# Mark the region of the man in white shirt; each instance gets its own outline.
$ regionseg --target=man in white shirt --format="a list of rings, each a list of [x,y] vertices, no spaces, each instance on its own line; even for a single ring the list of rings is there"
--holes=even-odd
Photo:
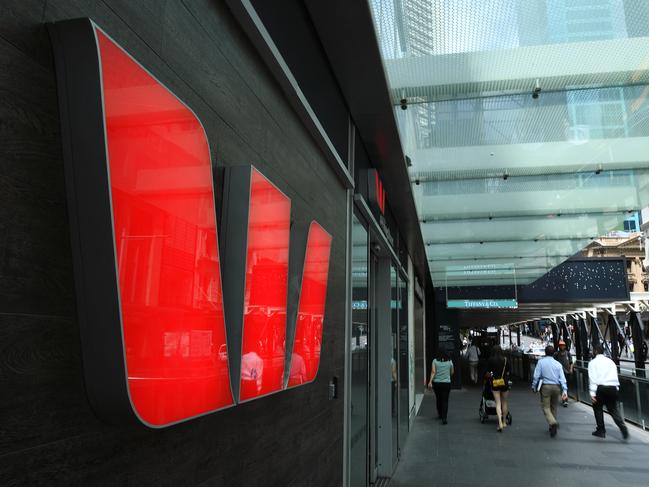
[[[605,405],[622,434],[625,441],[629,436],[628,429],[620,415],[617,407],[619,383],[617,368],[614,362],[603,354],[603,347],[597,344],[594,348],[595,357],[589,364],[588,368],[590,393],[597,427],[591,435],[603,438],[606,436],[603,414],[603,406]]]

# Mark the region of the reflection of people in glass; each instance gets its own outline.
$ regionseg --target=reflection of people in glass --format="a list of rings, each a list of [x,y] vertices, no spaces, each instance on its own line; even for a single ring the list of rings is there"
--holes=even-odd
[[[305,361],[302,356],[296,353],[292,353],[291,364],[289,379],[289,386],[298,385],[303,384],[307,379],[307,372],[306,365]]]
[[[428,389],[433,388],[436,396],[436,403],[438,415],[438,419],[441,419],[443,424],[447,424],[448,403],[451,387],[451,378],[454,373],[454,368],[453,363],[446,352],[440,351],[432,364],[431,373],[428,385]]]
[[[244,398],[256,396],[261,392],[262,384],[262,380],[264,364],[263,360],[256,352],[252,351],[243,355],[241,361],[241,388],[240,397]]]

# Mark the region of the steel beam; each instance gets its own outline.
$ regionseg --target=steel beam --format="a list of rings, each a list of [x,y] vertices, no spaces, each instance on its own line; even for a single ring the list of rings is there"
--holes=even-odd
[[[605,338],[605,336],[601,330],[599,317],[596,313],[594,316],[591,316],[591,334],[595,334],[596,338],[595,340],[591,339],[591,344],[593,347],[597,344],[603,345],[605,351],[610,357],[611,353],[611,350],[609,345]]]
[[[577,360],[581,361],[584,360],[584,353],[582,347],[583,342],[581,338],[581,334],[580,319],[578,316],[573,316],[574,324],[574,339],[576,355]]]
[[[581,355],[581,360],[586,361],[590,360],[589,333],[586,324],[586,313],[577,315],[577,327],[579,331],[579,339]]]
[[[618,366],[619,364],[619,360],[623,347],[625,343],[625,337],[624,332],[619,323],[615,314],[609,314],[608,318],[609,326],[609,330],[611,338],[611,357]],[[612,337],[615,336],[615,339]]]
[[[647,356],[647,345],[644,338],[645,334],[645,330],[644,323],[642,319],[641,313],[639,310],[630,312],[631,330],[634,349],[634,354],[636,373],[637,377],[646,377],[645,368],[645,363]]]
[[[557,349],[558,351],[559,333],[559,327],[558,327],[556,318],[552,318],[551,321],[551,327],[553,338],[553,345],[556,351]]]

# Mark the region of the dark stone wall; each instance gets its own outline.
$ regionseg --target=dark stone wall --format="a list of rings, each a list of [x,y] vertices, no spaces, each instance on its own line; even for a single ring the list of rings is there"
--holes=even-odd
[[[54,0],[4,0],[0,5],[0,241],[0,477],[2,485],[75,485],[334,486],[342,483],[343,401],[327,399],[327,382],[336,375],[343,391],[344,335],[345,192],[224,3],[205,0],[116,0],[112,1]],[[85,396],[75,303],[54,65],[45,22],[88,16],[94,20],[196,112],[206,128],[215,167],[254,163],[290,197],[299,219],[316,218],[334,236],[320,369],[314,383],[162,430],[102,424],[94,415]]]
[[[317,35],[306,7],[304,0],[283,0],[279,1],[253,0],[251,2],[303,92],[342,160],[348,162],[349,112],[336,78],[329,65],[326,54]]]

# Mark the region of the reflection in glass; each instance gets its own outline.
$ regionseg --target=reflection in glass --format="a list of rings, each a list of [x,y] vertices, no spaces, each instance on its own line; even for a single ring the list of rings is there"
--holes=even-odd
[[[252,170],[248,235],[242,352],[240,401],[282,390],[285,361],[285,344],[288,268],[288,257],[291,203],[289,198],[280,191],[257,170]]]
[[[291,357],[291,363],[288,386],[299,385],[307,382],[307,374],[306,363],[301,355],[294,352]]]
[[[415,351],[414,368],[415,400],[417,405],[423,398],[425,385],[424,340],[424,314],[423,303],[415,293],[414,306],[414,335]]]
[[[409,405],[410,363],[408,325],[408,283],[398,274],[398,298],[396,302],[398,309],[399,343],[399,400],[400,404],[399,415],[399,447],[403,448],[409,427],[409,419],[410,403]]]
[[[302,281],[292,357],[288,386],[292,386],[315,380],[320,360],[323,321],[324,317],[331,244],[332,238],[317,222],[312,222],[309,229]]]
[[[129,391],[134,408],[144,422],[155,425],[164,425],[233,404],[229,381],[210,155],[205,133],[196,116],[171,93],[101,32],[96,31],[100,55],[116,255],[119,280],[119,292]]]
[[[399,305],[399,290],[397,280],[397,271],[392,263],[390,269],[391,303],[390,302],[391,313],[391,327],[392,345],[391,368],[391,393],[392,441],[392,457],[393,465],[395,465],[398,459],[399,437],[399,419],[398,415],[399,405],[398,376],[400,367],[399,366],[398,346],[399,344],[399,315],[398,311]]]
[[[350,464],[350,486],[355,487],[367,487],[368,478],[367,452],[368,448],[369,360],[369,320],[368,297],[368,233],[358,219],[354,215],[352,230],[352,290],[351,365]]]

